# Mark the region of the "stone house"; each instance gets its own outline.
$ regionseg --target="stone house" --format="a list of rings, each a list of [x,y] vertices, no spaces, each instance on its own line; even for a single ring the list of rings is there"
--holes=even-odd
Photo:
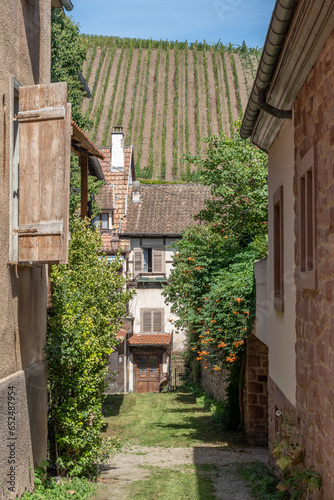
[[[70,150],[79,155],[85,165],[90,162],[89,157],[101,155],[71,120],[71,106],[67,102],[67,83],[51,83],[51,7],[64,7],[69,11],[73,6],[70,0],[28,0],[3,2],[0,23],[0,88],[1,100],[0,139],[2,188],[0,194],[1,233],[0,244],[0,477],[0,498],[18,498],[24,491],[33,489],[33,468],[46,458],[47,446],[47,369],[43,349],[46,340],[47,310],[48,266],[54,263],[67,263],[68,247]],[[87,165],[87,170],[96,175],[94,166]]]
[[[128,314],[122,329],[118,334],[120,342],[118,349],[110,357],[110,373],[116,373],[109,387],[109,392],[149,392],[158,391],[163,383],[172,378],[172,384],[182,365],[181,354],[186,346],[184,333],[175,331],[174,322],[175,318],[161,293],[163,285],[167,282],[172,266],[173,242],[181,237],[182,230],[189,225],[195,223],[193,216],[203,208],[205,198],[210,194],[208,189],[196,184],[141,184],[135,180],[134,162],[132,147],[123,145],[123,131],[117,127],[112,134],[112,148],[101,149],[106,160],[101,163],[107,184],[97,198],[102,212],[95,221],[101,223],[102,249],[110,259],[116,251],[111,248],[115,244],[120,247],[124,262],[123,270],[129,277],[129,287],[136,289],[136,295],[129,305]]]
[[[248,342],[249,358],[246,377],[248,393],[246,409],[249,417],[246,421],[249,433],[256,437],[255,420],[262,425],[268,424],[270,453],[279,426],[276,411],[286,412],[295,421],[306,451],[306,465],[313,465],[323,478],[322,492],[314,492],[312,498],[332,499],[334,487],[334,451],[333,447],[334,423],[334,342],[333,319],[334,247],[333,238],[334,216],[333,162],[334,156],[334,89],[333,85],[334,47],[334,2],[283,0],[276,2],[255,81],[242,123],[241,136],[250,140],[269,154],[269,221],[269,256],[255,264],[257,298],[255,335]]]

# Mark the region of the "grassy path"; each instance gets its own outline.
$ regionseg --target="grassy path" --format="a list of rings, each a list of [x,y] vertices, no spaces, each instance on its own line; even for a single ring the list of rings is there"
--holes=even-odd
[[[101,469],[98,491],[91,500],[127,499],[150,500],[212,500],[217,499],[234,500],[249,500],[253,498],[249,488],[237,472],[238,466],[255,461],[266,462],[267,457],[265,449],[252,449],[246,443],[242,435],[235,433],[223,433],[218,425],[212,422],[210,413],[196,406],[193,396],[187,393],[172,393],[160,394],[143,394],[113,395],[107,398],[105,408],[105,435],[119,438],[122,445],[121,452],[114,454]]]

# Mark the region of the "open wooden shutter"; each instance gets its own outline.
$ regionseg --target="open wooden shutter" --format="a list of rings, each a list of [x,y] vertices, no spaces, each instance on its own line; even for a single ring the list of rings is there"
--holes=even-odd
[[[153,332],[156,333],[162,333],[163,331],[163,310],[154,310],[152,311],[153,321]]]
[[[165,272],[164,251],[161,249],[152,249],[153,273],[161,273]]]
[[[134,275],[135,275],[142,272],[142,252],[141,248],[135,248],[134,251]]]
[[[68,249],[69,192],[71,124],[71,109],[67,102],[67,83],[55,83],[46,85],[26,86],[19,87],[19,176],[18,225],[14,230],[18,237],[18,262],[28,262],[32,263],[45,262],[67,263]]]
[[[152,331],[152,320],[151,322],[152,316],[152,311],[150,310],[146,310],[142,309],[141,312],[141,331],[144,333],[151,333]]]

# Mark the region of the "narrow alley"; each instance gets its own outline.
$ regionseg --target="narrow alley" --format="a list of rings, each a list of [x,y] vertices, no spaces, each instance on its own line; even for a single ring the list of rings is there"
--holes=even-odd
[[[240,468],[256,462],[267,463],[267,449],[258,447],[250,448],[242,434],[221,431],[219,423],[212,422],[211,413],[196,405],[195,397],[188,393],[178,392],[174,393],[121,394],[108,396],[105,407],[105,436],[120,439],[121,451],[113,454],[101,468],[98,491],[92,499],[97,500],[122,499],[207,500],[222,499],[231,500],[236,499],[245,500],[252,499],[251,489],[241,477]]]

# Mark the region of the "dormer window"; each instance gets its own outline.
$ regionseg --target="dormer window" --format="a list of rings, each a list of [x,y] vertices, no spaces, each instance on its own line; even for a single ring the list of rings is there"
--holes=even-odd
[[[111,230],[113,225],[113,221],[112,212],[103,212],[94,217],[93,222],[94,225],[102,230]]]

